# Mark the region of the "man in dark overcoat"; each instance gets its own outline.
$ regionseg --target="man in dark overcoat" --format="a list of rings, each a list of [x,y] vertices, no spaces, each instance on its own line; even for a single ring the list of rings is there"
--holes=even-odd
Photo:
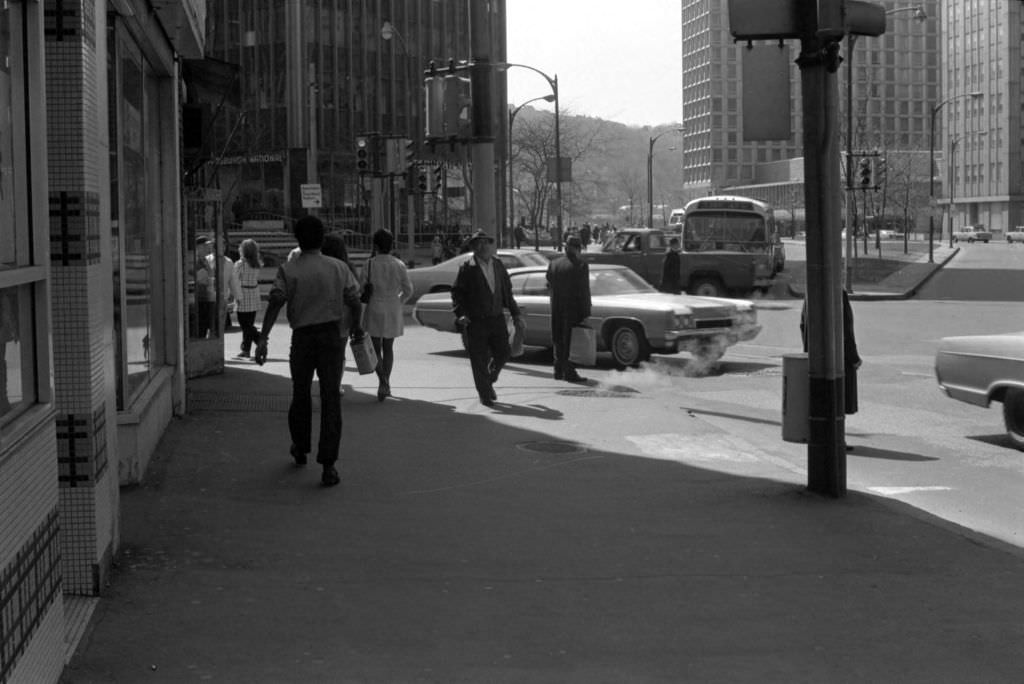
[[[457,328],[464,331],[475,384],[480,400],[486,406],[492,406],[498,398],[493,386],[511,353],[505,314],[506,310],[510,313],[517,328],[521,329],[523,325],[519,308],[512,294],[510,277],[503,263],[495,256],[494,239],[482,231],[477,231],[467,242],[474,255],[461,265],[451,292]]]
[[[554,352],[554,379],[572,382],[585,382],[568,360],[573,326],[583,324],[591,314],[591,299],[588,264],[580,257],[582,245],[579,236],[571,235],[566,241],[564,255],[553,260],[548,266],[547,279],[550,298],[552,337]]]
[[[661,281],[658,288],[662,292],[673,294],[681,294],[681,268],[680,245],[679,238],[673,237],[669,242],[662,265]]]

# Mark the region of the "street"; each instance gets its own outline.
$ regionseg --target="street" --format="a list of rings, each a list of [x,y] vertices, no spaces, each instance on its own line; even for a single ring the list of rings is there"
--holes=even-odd
[[[898,499],[945,519],[1017,545],[1024,545],[1024,510],[1020,505],[1020,492],[1024,490],[1024,454],[1011,447],[1003,429],[1000,403],[984,409],[948,399],[939,391],[934,374],[934,354],[940,337],[1019,330],[1023,287],[1000,288],[995,285],[1023,272],[1017,262],[1024,261],[1024,245],[981,244],[968,246],[930,281],[919,297],[905,301],[854,302],[856,333],[864,364],[859,374],[860,412],[846,418],[848,440],[856,448],[848,457],[848,487]],[[730,348],[715,370],[706,375],[692,375],[695,366],[688,354],[660,357],[638,370],[616,373],[607,358],[600,358],[598,369],[583,369],[592,382],[590,388],[565,387],[561,392],[579,392],[581,415],[565,415],[558,435],[580,439],[604,432],[632,434],[625,426],[644,425],[696,416],[726,433],[739,421],[759,435],[743,458],[707,457],[721,446],[716,432],[705,447],[691,442],[671,457],[692,460],[707,468],[723,467],[732,473],[745,474],[743,463],[760,472],[767,463],[781,469],[796,481],[804,481],[806,446],[781,441],[782,354],[800,351],[799,330],[800,300],[762,301],[758,319],[765,328],[756,339]],[[425,354],[434,378],[460,378],[468,373],[468,362],[460,352],[457,337],[410,325],[398,344],[401,367]],[[499,385],[500,399],[508,405],[491,416],[497,421],[532,413],[528,407],[538,401],[535,390],[517,383],[519,376],[543,377],[550,372],[550,352],[530,349],[524,358],[513,361]],[[566,434],[565,427],[579,425],[581,434]],[[651,415],[654,405],[670,415]],[[482,406],[467,409],[488,413]]]

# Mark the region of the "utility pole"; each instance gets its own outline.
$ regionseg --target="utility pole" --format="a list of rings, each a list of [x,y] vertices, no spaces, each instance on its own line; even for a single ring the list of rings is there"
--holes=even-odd
[[[469,3],[471,61],[479,67],[474,70],[473,79],[481,79],[480,83],[474,85],[474,117],[478,117],[488,131],[493,131],[497,128],[494,119],[496,109],[494,105],[493,68],[491,61],[491,38],[492,14],[491,4],[474,0]],[[491,135],[489,140],[471,142],[470,155],[473,171],[472,219],[474,230],[482,230],[496,239],[498,234],[496,179],[495,174],[495,143]]]
[[[809,370],[808,488],[812,491],[835,497],[845,495],[846,481],[842,307],[840,273],[840,199],[842,192],[839,170],[840,158],[837,138],[833,133],[838,123],[838,93],[839,39],[820,29],[835,28],[820,24],[829,16],[826,0],[802,0],[804,16],[819,16],[801,38],[801,52],[797,62],[801,71],[805,192],[807,225],[806,330]],[[842,0],[828,0],[838,7]],[[831,8],[839,16],[839,8]]]

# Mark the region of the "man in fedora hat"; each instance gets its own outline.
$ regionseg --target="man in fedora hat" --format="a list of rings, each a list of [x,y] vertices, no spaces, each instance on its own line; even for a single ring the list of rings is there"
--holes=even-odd
[[[512,295],[510,278],[503,263],[495,258],[494,239],[479,229],[470,237],[469,244],[474,256],[463,263],[459,270],[451,293],[457,327],[465,333],[475,386],[481,401],[485,406],[492,406],[497,398],[493,385],[511,353],[505,316],[506,309],[512,315],[515,326],[520,329],[523,325],[518,306]]]

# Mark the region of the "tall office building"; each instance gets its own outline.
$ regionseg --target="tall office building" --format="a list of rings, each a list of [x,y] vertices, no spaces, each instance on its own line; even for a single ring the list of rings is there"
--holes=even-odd
[[[452,0],[309,0],[211,0],[208,25],[209,55],[239,67],[240,102],[213,111],[214,138],[207,166],[216,169],[228,219],[255,212],[270,216],[293,217],[300,214],[299,184],[321,183],[323,194],[321,214],[337,227],[359,227],[368,188],[356,171],[355,140],[365,132],[416,140],[415,157],[423,158],[423,73],[433,59],[439,67],[470,57],[469,4]]]
[[[686,129],[684,145],[684,174],[686,191],[695,196],[725,190],[740,190],[782,204],[783,195],[802,188],[802,123],[800,73],[795,63],[799,50],[799,41],[785,41],[789,62],[791,136],[788,140],[753,142],[744,140],[742,63],[745,43],[735,43],[729,31],[728,0],[684,0],[682,7],[683,119]],[[857,37],[851,61],[848,40],[843,41],[840,52],[844,60],[839,72],[840,125],[836,132],[844,149],[848,122],[852,122],[854,153],[875,150],[894,153],[918,151],[906,159],[919,159],[929,143],[930,105],[938,95],[938,0],[929,0],[911,5],[885,0],[888,27],[883,37]],[[915,174],[928,179],[925,167]],[[848,102],[846,82],[853,83]]]
[[[937,128],[936,147],[946,162],[939,170],[943,177],[940,203],[948,207],[944,235],[949,236],[949,228],[981,223],[998,234],[1024,224],[1024,170],[1022,166],[1022,108],[1024,104],[1019,83],[1022,71],[1021,40],[1024,17],[1019,2],[959,0],[942,4],[942,48],[943,52],[941,126]]]

